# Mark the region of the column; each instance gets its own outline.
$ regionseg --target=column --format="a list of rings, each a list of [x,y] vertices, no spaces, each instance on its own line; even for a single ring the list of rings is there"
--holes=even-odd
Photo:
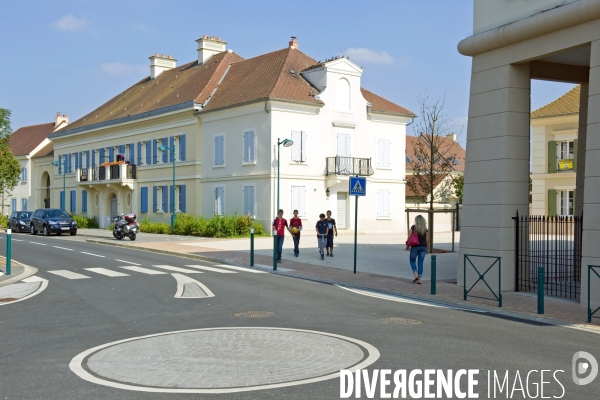
[[[463,262],[465,254],[488,255],[502,258],[502,290],[514,290],[516,273],[515,256],[515,223],[512,219],[518,210],[520,215],[527,214],[529,206],[530,114],[530,76],[529,65],[506,65],[476,72],[477,56],[473,60],[467,139],[464,193],[459,264],[457,271],[458,284],[463,286]],[[498,286],[496,268],[486,276],[486,280],[494,290]],[[467,288],[477,279],[477,272],[467,264]]]
[[[576,175],[576,184],[575,215],[581,216],[583,211],[584,197],[585,168],[586,152],[586,142],[588,118],[588,106],[589,84],[586,83],[581,84],[579,117],[578,140]]]
[[[600,40],[592,42],[591,47],[588,105],[587,110],[587,125],[585,153],[585,178],[584,183],[585,189],[583,199],[583,235],[581,290],[581,305],[587,305],[587,275],[588,265],[600,265],[600,226]],[[594,276],[591,280],[591,300],[593,305],[600,306],[600,279]]]

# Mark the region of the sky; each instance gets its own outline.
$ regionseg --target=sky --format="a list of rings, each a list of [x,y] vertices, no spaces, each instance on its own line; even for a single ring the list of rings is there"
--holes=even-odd
[[[299,49],[318,61],[344,54],[363,68],[362,86],[418,114],[419,98],[445,99],[445,112],[459,134],[459,141],[465,143],[468,108],[471,58],[458,54],[457,43],[472,32],[472,1],[466,0],[331,0],[323,1],[253,0],[136,1],[130,0],[84,0],[26,1],[0,0],[0,31],[3,56],[0,65],[0,107],[11,110],[12,129],[53,121],[57,111],[68,115],[71,122],[86,114],[149,74],[149,57],[155,53],[171,55],[182,65],[197,58],[196,39],[204,35],[219,37],[228,43],[227,47],[246,59],[287,47],[291,36],[297,36]],[[569,90],[573,85],[533,81],[532,86],[532,110],[545,105]]]

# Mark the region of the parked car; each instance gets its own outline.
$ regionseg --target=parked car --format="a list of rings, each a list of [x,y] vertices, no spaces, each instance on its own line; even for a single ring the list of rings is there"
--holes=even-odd
[[[8,220],[8,228],[16,232],[23,232],[21,231],[29,232],[30,228],[30,218],[33,212],[29,211],[17,211],[13,212]]]
[[[71,236],[75,236],[77,232],[77,225],[75,220],[65,211],[58,209],[38,209],[32,214],[30,224],[30,233],[35,236],[38,232],[42,232],[45,237],[53,233],[60,235],[63,233],[70,233]]]

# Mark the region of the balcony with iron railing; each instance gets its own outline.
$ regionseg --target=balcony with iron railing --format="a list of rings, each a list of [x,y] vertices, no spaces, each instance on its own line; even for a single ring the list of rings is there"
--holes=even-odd
[[[365,158],[343,157],[338,156],[334,157],[327,157],[326,160],[325,176],[333,175],[362,176],[368,176],[373,175],[374,171],[372,167],[371,160],[370,158]]]
[[[128,164],[120,164],[116,165],[112,165],[84,168],[80,168],[76,170],[77,183],[82,184],[93,185],[95,184],[118,183],[122,185],[133,185],[133,182],[136,178],[136,165]]]

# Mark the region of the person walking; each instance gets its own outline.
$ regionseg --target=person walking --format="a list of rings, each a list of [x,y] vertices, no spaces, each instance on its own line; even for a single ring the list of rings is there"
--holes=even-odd
[[[418,244],[416,243],[410,246],[410,263],[414,276],[413,283],[421,284],[421,280],[423,269],[424,259],[427,253],[427,237],[428,231],[426,222],[423,216],[419,215],[415,219],[414,224],[411,228],[407,242],[407,247],[412,236],[416,233],[418,240]]]
[[[290,219],[290,224],[292,237],[294,242],[294,251],[295,257],[298,257],[299,253],[300,232],[302,229],[302,222],[298,215],[298,210],[293,210],[293,218]]]
[[[333,257],[333,247],[334,231],[337,238],[337,230],[336,223],[335,219],[331,218],[331,211],[328,210],[326,213],[326,221],[328,224],[328,232],[326,248],[327,250],[327,256],[329,256]]]
[[[277,217],[273,223],[274,233],[277,237],[277,262],[281,264],[282,249],[285,236],[285,228],[291,233],[291,231],[288,225],[287,220],[283,218],[283,210],[279,208]]]
[[[325,220],[325,214],[321,213],[319,217],[320,219],[316,224],[315,228],[316,228],[318,242],[319,252],[321,260],[324,260],[324,250],[327,245],[327,237],[329,229],[328,227],[329,225]]]

